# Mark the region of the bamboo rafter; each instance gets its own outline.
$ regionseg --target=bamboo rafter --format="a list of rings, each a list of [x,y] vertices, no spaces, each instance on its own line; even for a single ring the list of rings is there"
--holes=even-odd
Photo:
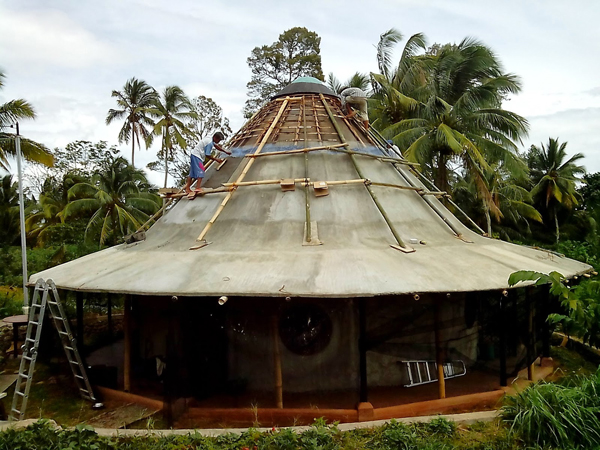
[[[376,195],[368,184],[365,184],[367,190],[376,206],[400,247],[403,249],[410,249],[406,251],[415,251],[407,247],[397,231],[394,225],[391,221],[385,210],[379,201]],[[332,112],[328,105],[324,96],[320,93],[320,98],[341,141],[345,143],[346,141]],[[351,160],[360,178],[365,179],[356,160],[355,155],[349,154]]]
[[[234,191],[230,191],[221,203],[218,209],[197,238],[197,241],[202,241],[233,195]],[[283,101],[276,116],[268,130],[263,137],[260,144],[254,154],[259,154],[262,150],[272,132],[282,115],[288,105],[288,101]],[[256,159],[249,159],[244,169],[236,181],[238,183],[242,182],[255,160]]]

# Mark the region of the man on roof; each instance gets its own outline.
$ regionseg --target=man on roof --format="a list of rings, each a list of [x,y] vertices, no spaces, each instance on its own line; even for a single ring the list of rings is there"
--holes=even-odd
[[[359,88],[355,87],[345,87],[340,94],[342,105],[342,109],[346,114],[345,118],[352,118],[357,114],[367,131],[369,128],[369,123],[367,107],[367,98],[366,93]]]
[[[191,152],[190,171],[184,190],[188,194],[192,193],[191,187],[195,179],[196,183],[196,186],[193,192],[202,193],[201,184],[205,174],[205,169],[204,162],[206,158],[211,159],[221,164],[223,160],[211,155],[216,147],[216,149],[229,155],[232,153],[223,148],[219,143],[224,140],[224,136],[222,132],[217,132],[210,138],[204,138],[197,144]]]

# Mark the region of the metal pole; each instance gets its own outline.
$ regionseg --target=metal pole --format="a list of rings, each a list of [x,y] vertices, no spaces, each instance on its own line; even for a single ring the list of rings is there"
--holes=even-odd
[[[27,286],[28,277],[26,240],[25,229],[24,201],[22,177],[21,154],[21,150],[19,128],[18,122],[16,122],[16,136],[15,141],[17,157],[18,180],[19,196],[20,229],[21,241],[22,265],[23,287],[23,312],[28,315],[29,309],[29,302]]]

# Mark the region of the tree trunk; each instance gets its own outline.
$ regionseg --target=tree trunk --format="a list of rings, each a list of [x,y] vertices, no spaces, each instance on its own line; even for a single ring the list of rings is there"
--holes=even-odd
[[[492,235],[492,225],[489,207],[486,207],[485,210],[485,214],[487,226],[487,233],[490,238]]]
[[[135,130],[134,123],[131,123],[131,130],[132,148],[132,152],[131,163],[132,167],[135,167],[134,162],[134,155],[135,137]]]
[[[438,159],[438,164],[436,178],[436,184],[439,190],[442,191],[448,192],[447,167],[447,162],[448,158],[446,154],[441,150]],[[441,201],[445,206],[449,206],[447,200],[444,196]]]
[[[167,186],[168,178],[168,164],[169,150],[169,146],[167,142],[168,131],[167,127],[163,135],[163,143],[165,151],[165,171],[164,188],[168,187]]]
[[[556,231],[556,242],[558,245],[559,241],[559,226],[557,214],[556,207],[554,210],[555,225]]]

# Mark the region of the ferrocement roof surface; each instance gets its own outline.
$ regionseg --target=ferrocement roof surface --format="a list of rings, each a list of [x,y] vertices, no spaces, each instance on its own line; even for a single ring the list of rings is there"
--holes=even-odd
[[[209,245],[197,250],[189,250],[228,193],[211,193],[192,201],[183,198],[149,230],[145,241],[115,246],[30,276],[31,284],[39,278],[53,279],[58,288],[81,291],[124,293],[144,295],[209,296],[250,296],[355,297],[434,292],[461,292],[506,289],[509,275],[517,270],[557,271],[568,277],[592,271],[590,266],[552,253],[484,237],[469,230],[433,196],[428,196],[470,243],[460,239],[416,191],[374,185],[370,186],[404,241],[416,240],[424,243],[410,244],[416,251],[408,254],[391,247],[396,241],[364,184],[329,185],[329,196],[316,197],[311,186],[309,192],[311,221],[316,221],[318,236],[323,245],[303,246],[306,217],[305,188],[297,184],[294,191],[284,192],[278,184],[239,186],[205,237]],[[311,182],[360,179],[348,154],[328,152],[308,152],[308,172]],[[305,154],[257,157],[244,181],[305,177]],[[377,182],[405,185],[407,178],[417,185],[423,186],[406,167],[363,156],[355,156],[364,177]],[[212,172],[214,187],[228,179],[235,181],[249,158],[232,158],[224,167],[226,171]],[[353,140],[351,147],[361,151],[360,144]],[[319,146],[324,142],[308,142],[306,146]]]

